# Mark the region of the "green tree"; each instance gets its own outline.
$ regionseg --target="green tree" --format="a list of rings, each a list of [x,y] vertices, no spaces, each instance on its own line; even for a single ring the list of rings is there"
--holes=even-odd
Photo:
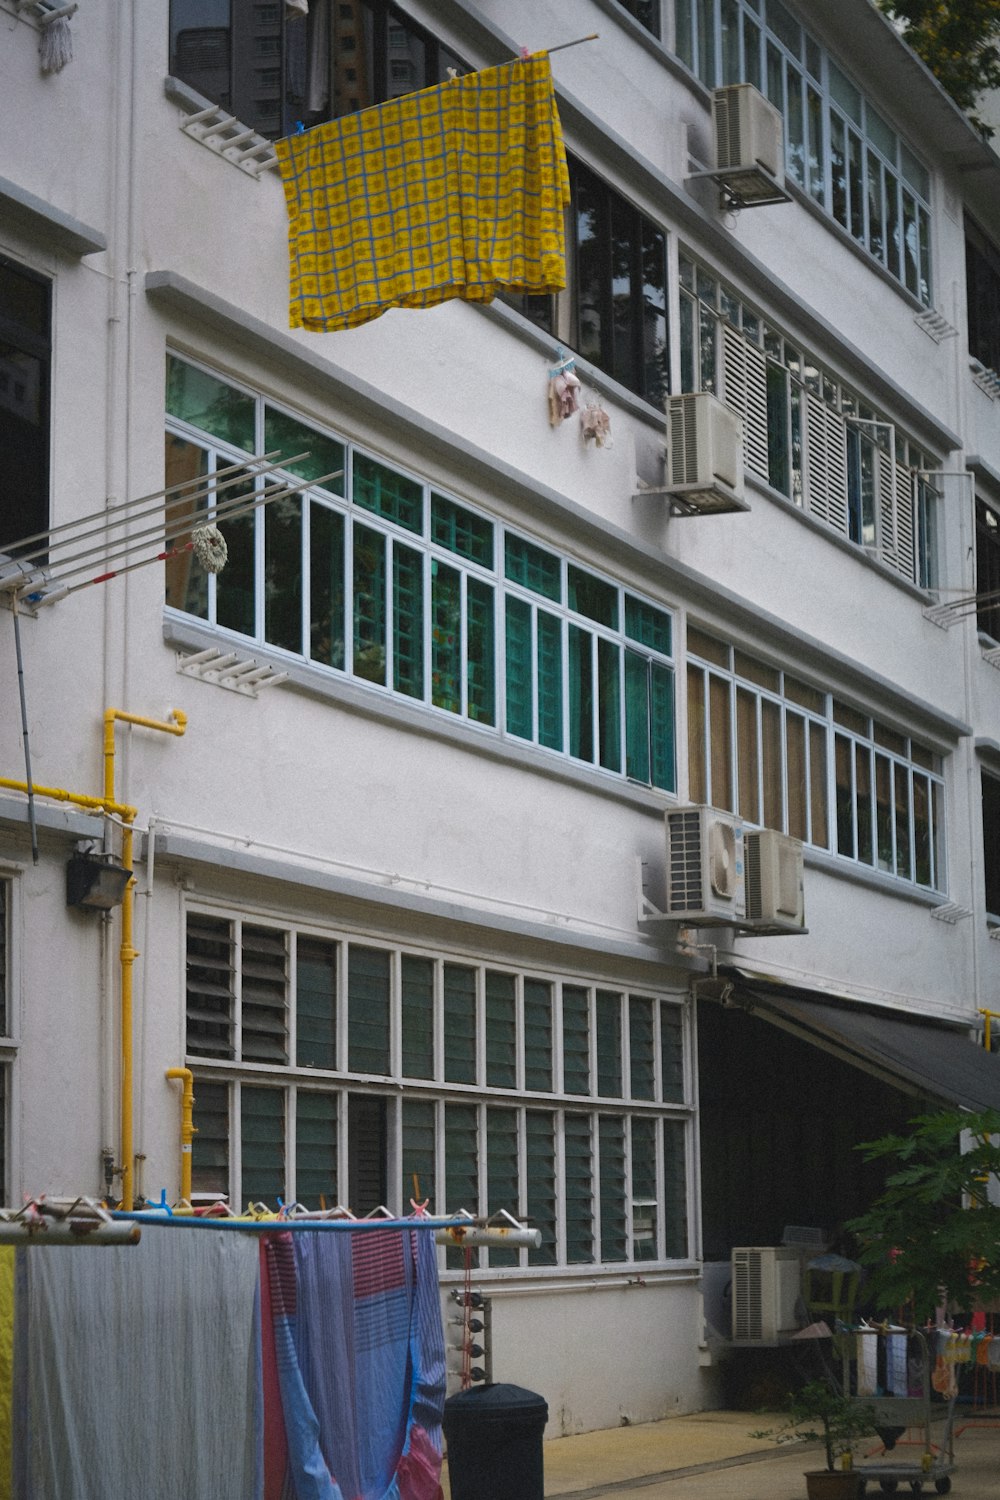
[[[847,1225],[860,1243],[859,1259],[872,1270],[868,1287],[878,1308],[895,1311],[906,1307],[918,1323],[931,1315],[944,1296],[951,1306],[965,1310],[1000,1299],[1000,1206],[990,1200],[1000,1186],[1000,1111],[986,1111],[976,1114],[950,1110],[915,1117],[907,1135],[891,1135],[858,1146],[868,1161],[879,1159],[896,1164],[887,1174],[885,1190],[868,1211]]]
[[[975,126],[986,136],[993,134],[991,128],[973,114],[978,97],[985,91],[1000,87],[1000,0],[874,0],[879,9],[903,25],[903,33],[908,44],[926,64],[961,108],[969,113]]]

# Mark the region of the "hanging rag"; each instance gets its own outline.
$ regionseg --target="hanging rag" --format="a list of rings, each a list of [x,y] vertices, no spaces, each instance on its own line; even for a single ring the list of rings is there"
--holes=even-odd
[[[248,1500],[261,1494],[259,1433],[260,1345],[257,1246],[247,1237],[150,1228],[137,1246],[19,1251],[15,1301],[15,1397],[25,1404],[14,1416],[14,1492],[20,1500],[106,1500],[107,1494],[139,1492],[148,1500]]]
[[[49,22],[42,20],[39,46],[40,66],[43,73],[47,75],[60,72],[65,65],[72,60],[73,54],[72,38],[68,18],[63,15]]]
[[[908,1372],[907,1355],[908,1341],[906,1333],[891,1333],[887,1339],[887,1385],[890,1395],[904,1398],[908,1396]]]
[[[269,1292],[290,1484],[299,1500],[375,1500],[390,1494],[397,1500],[436,1500],[440,1490],[441,1432],[445,1386],[444,1350],[434,1238],[427,1233],[379,1231],[327,1236],[284,1232],[266,1238]],[[275,1475],[275,1463],[265,1454],[265,1474]],[[265,1500],[284,1494],[277,1488],[265,1490]],[[265,1352],[265,1392],[269,1359]]]
[[[408,94],[276,142],[289,219],[290,326],[320,332],[356,327],[395,307],[425,308],[453,298],[488,303],[500,289],[540,295],[565,286],[564,206],[569,200],[568,171],[547,53],[540,53]]]
[[[857,1358],[857,1396],[875,1396],[877,1387],[877,1364],[878,1352],[876,1336],[858,1333],[856,1354]]]

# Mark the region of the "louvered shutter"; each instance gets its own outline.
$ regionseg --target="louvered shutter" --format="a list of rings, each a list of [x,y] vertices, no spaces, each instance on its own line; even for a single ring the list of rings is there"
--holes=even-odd
[[[846,428],[843,418],[810,392],[805,392],[805,491],[807,507],[811,513],[845,535],[849,533]]]
[[[743,420],[744,444],[744,464],[755,474],[766,481],[769,477],[766,371],[766,360],[762,351],[749,343],[740,333],[727,324],[723,328],[723,367],[722,398]]]
[[[880,556],[885,563],[901,573],[910,581],[914,580],[915,560],[914,493],[913,474],[905,466],[898,464],[892,454],[879,449],[878,456]]]

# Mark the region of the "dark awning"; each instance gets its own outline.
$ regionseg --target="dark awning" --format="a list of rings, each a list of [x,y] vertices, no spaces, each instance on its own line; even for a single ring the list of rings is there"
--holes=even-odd
[[[1000,1109],[1000,1056],[990,1053],[970,1037],[968,1027],[957,1027],[926,1017],[909,1016],[848,1001],[833,1001],[810,992],[754,978],[732,969],[727,976],[734,983],[732,1002],[865,1070],[906,1085],[931,1098],[976,1111],[987,1108]]]

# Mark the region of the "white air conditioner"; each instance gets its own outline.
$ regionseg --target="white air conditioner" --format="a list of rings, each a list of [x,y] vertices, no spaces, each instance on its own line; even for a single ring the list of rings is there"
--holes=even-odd
[[[749,510],[744,494],[743,434],[740,416],[708,391],[667,397],[666,403],[667,479],[664,488],[671,500],[672,513],[682,515],[706,514]]]
[[[740,924],[745,914],[744,832],[742,820],[736,816],[710,807],[695,806],[668,810],[665,815],[667,855],[665,916],[699,926]]]
[[[744,1343],[774,1344],[798,1329],[798,1304],[801,1288],[801,1261],[797,1251],[789,1247],[734,1247],[731,1254],[732,1314],[732,1336],[734,1341]]]
[[[745,832],[746,929],[763,934],[774,934],[804,932],[803,868],[803,848],[799,841],[775,830],[762,829]]]
[[[784,157],[782,115],[752,84],[727,85],[713,92],[713,130],[715,157],[714,178],[729,194],[735,207],[761,206],[790,200],[784,188]]]

